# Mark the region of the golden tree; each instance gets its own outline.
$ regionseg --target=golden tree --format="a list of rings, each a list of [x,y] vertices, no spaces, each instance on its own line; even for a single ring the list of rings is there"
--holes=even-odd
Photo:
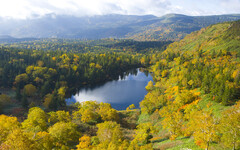
[[[97,136],[101,142],[111,142],[118,143],[123,138],[122,133],[120,127],[120,125],[115,122],[110,121],[106,121],[103,123],[97,124],[98,129],[97,134]]]
[[[41,108],[37,107],[34,107],[30,109],[28,115],[27,119],[22,122],[22,127],[27,130],[30,131],[37,132],[41,131],[45,131],[47,128],[47,118],[45,113]]]
[[[77,150],[90,149],[91,147],[91,137],[90,137],[86,135],[85,135],[80,138],[79,139],[79,144],[77,146]]]
[[[18,122],[16,117],[11,117],[4,115],[0,115],[0,134],[1,132],[0,137],[0,143],[5,141],[8,135],[9,134],[15,129],[20,128],[20,123]]]
[[[54,138],[56,142],[55,145],[58,146],[62,147],[63,146],[68,146],[69,144],[69,142],[77,142],[78,137],[80,136],[80,132],[77,131],[77,125],[71,122],[57,122],[57,123],[50,127],[49,128],[48,130],[50,135]]]
[[[2,147],[6,147],[7,150],[35,150],[38,148],[36,147],[35,146],[35,142],[26,135],[28,134],[24,133],[21,129],[16,129],[14,130],[13,130],[11,134],[9,134],[6,140],[3,145],[5,145]]]
[[[221,118],[219,127],[220,131],[222,134],[221,141],[223,142],[226,147],[231,148],[234,150],[238,148],[239,148],[240,144],[240,100],[237,104],[230,108],[226,110],[222,113],[222,118]]]
[[[27,96],[34,96],[34,95],[37,91],[37,89],[34,85],[30,84],[28,84],[24,86],[24,91],[26,95],[27,93]]]
[[[190,120],[188,124],[188,131],[192,132],[194,137],[195,143],[202,148],[203,148],[206,150],[208,150],[211,143],[216,140],[218,139],[217,132],[217,126],[218,122],[216,118],[215,119],[211,111],[201,110],[203,111],[196,111]]]

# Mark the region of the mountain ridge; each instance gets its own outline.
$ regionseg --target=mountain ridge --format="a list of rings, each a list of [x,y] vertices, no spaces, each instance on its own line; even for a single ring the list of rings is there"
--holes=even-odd
[[[140,41],[176,41],[181,39],[191,32],[195,31],[212,24],[228,21],[234,21],[240,19],[240,14],[226,15],[202,16],[190,16],[179,14],[169,14],[159,17],[151,15],[138,16],[136,15],[123,15],[115,14],[99,16],[83,17],[79,17],[64,15],[49,14],[39,18],[23,20],[9,19],[0,18],[0,35],[6,35],[11,36],[17,38],[24,38],[28,37],[37,38],[73,38],[86,39],[117,38],[128,38]]]

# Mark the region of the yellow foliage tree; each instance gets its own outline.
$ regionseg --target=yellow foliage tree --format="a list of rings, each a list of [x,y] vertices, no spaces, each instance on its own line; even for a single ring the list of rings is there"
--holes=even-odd
[[[131,142],[134,143],[144,145],[150,143],[150,139],[152,138],[152,134],[156,131],[153,125],[149,122],[145,123],[142,123],[138,125],[136,130],[135,131],[134,140]]]
[[[218,121],[213,116],[212,112],[203,110],[204,111],[198,111],[195,113],[193,115],[188,123],[188,131],[192,132],[194,137],[195,143],[202,148],[203,148],[206,150],[208,150],[211,142],[212,142],[218,138],[217,133],[217,125]]]
[[[30,131],[36,132],[43,131],[47,129],[47,120],[45,112],[40,108],[38,107],[34,107],[30,109],[28,115],[27,119],[22,122],[22,127],[27,130]]]
[[[69,146],[69,142],[77,142],[78,137],[80,136],[80,132],[77,131],[77,125],[71,122],[57,122],[57,123],[50,127],[49,128],[48,130],[50,135],[55,139],[55,145],[59,147],[65,146]]]
[[[25,73],[23,74],[17,75],[15,78],[15,82],[18,84],[27,82],[29,79],[28,75]]]
[[[52,94],[49,94],[45,95],[43,106],[47,108],[49,108],[49,106],[51,103],[53,99],[53,95]]]
[[[135,105],[134,104],[130,104],[132,105],[128,105],[130,106],[125,109],[128,111],[129,111],[135,108]]]
[[[4,115],[0,115],[0,134],[1,132],[0,137],[0,143],[5,141],[7,136],[8,136],[8,134],[12,132],[15,129],[20,128],[20,123],[18,122],[16,117],[11,117]]]
[[[9,134],[6,141],[4,142],[3,147],[7,148],[5,149],[8,150],[37,150],[37,147],[35,147],[35,141],[34,141],[27,136],[26,133],[25,133],[20,129],[16,129],[14,130],[13,130],[11,134]]]
[[[34,85],[30,84],[28,84],[24,86],[24,91],[26,95],[27,93],[27,96],[34,96],[34,95],[37,91],[37,89]]]
[[[239,72],[239,70],[235,70],[232,74],[233,79],[237,78],[239,75],[240,70]]]
[[[69,113],[70,112],[62,111],[52,112],[54,111],[48,113],[48,116],[49,114],[48,122],[52,124],[55,124],[57,122],[69,122],[71,121],[71,117]]]
[[[60,87],[58,90],[58,94],[61,99],[64,99],[65,97],[65,92],[66,94],[67,87]]]
[[[42,132],[38,132],[36,135],[35,139],[34,139],[36,142],[36,147],[41,150],[48,150],[53,149],[54,145],[53,143],[54,141],[50,134],[44,131]]]
[[[149,81],[146,87],[145,87],[147,91],[148,91],[152,90],[154,86],[152,81]]]
[[[122,139],[123,138],[122,133],[120,127],[120,125],[115,122],[110,121],[106,121],[103,123],[97,124],[98,129],[97,134],[97,136],[101,142],[112,142],[116,144],[118,144]]]
[[[79,139],[79,144],[77,146],[77,150],[79,150],[90,149],[91,147],[91,138],[89,136],[85,135],[80,138]]]
[[[167,129],[170,134],[170,138],[171,140],[175,140],[178,136],[182,135],[182,129],[183,123],[184,119],[183,121],[183,116],[182,112],[178,111],[168,112],[165,113],[165,115],[163,111],[169,111],[166,109],[164,109],[160,111],[160,115],[165,118],[161,122],[162,124],[164,129]]]
[[[28,66],[26,69],[26,73],[28,74],[32,74],[32,73],[34,70],[34,66]]]
[[[99,106],[99,109],[97,111],[100,115],[102,120],[107,121],[119,121],[119,116],[116,110],[111,107],[111,104],[107,103],[103,103],[101,102]]]
[[[222,113],[222,117],[220,121],[219,127],[221,134],[222,132],[221,142],[223,142],[226,147],[231,148],[234,150],[240,148],[240,100],[237,104],[226,110]]]
[[[95,101],[87,101],[80,103],[79,107],[78,105],[79,110],[74,112],[73,114],[73,118],[76,119],[74,120],[81,119],[81,121],[88,123],[91,122],[97,122],[99,120],[100,116],[96,111],[99,107],[99,103],[98,103]]]

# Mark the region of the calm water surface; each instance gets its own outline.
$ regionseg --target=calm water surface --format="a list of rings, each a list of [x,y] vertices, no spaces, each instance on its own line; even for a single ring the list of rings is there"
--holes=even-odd
[[[119,77],[119,79],[114,81],[110,81],[100,86],[97,86],[93,88],[82,88],[77,94],[73,96],[69,99],[67,99],[67,103],[76,102],[81,102],[90,100],[94,100],[100,102],[104,102],[109,103],[111,104],[113,108],[120,110],[125,109],[131,104],[135,104],[136,107],[139,107],[139,102],[143,100],[145,95],[147,94],[145,87],[152,78],[152,76],[148,73],[141,72],[138,68],[137,70],[133,71],[133,73],[126,75],[122,78]]]

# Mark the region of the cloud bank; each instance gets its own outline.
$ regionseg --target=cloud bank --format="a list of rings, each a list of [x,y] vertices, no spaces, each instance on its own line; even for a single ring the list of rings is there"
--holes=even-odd
[[[210,15],[219,14],[236,13],[240,13],[240,0],[203,0],[199,1],[187,0],[6,0],[0,0],[0,16],[5,17],[22,18],[22,19],[31,17],[36,16],[42,16],[50,13],[71,15],[78,16],[84,16],[112,14],[140,15],[145,15],[150,14],[160,16],[170,13],[179,13],[189,15]]]

